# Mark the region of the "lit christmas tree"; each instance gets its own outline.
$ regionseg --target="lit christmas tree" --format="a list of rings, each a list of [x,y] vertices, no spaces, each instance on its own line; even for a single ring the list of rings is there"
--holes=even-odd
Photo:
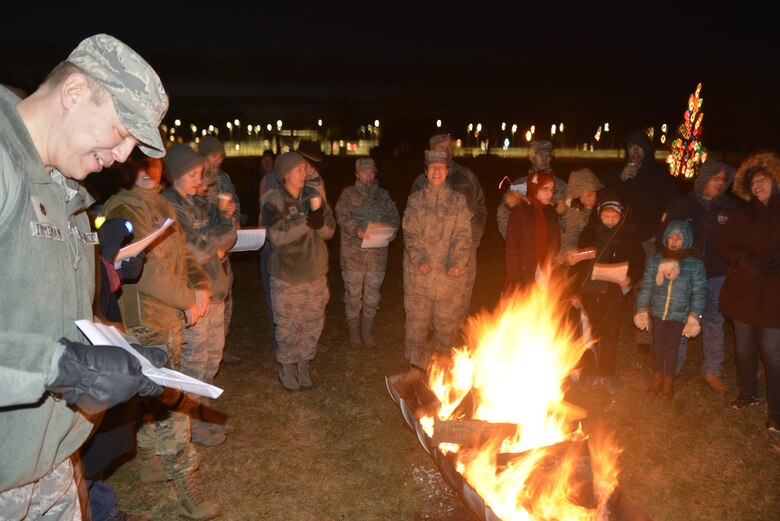
[[[687,109],[684,114],[684,120],[678,129],[679,137],[671,143],[671,152],[666,161],[673,176],[682,176],[689,179],[697,176],[700,165],[707,159],[707,153],[701,142],[703,112],[701,110],[703,100],[700,96],[701,83],[699,83],[694,93],[689,96]]]

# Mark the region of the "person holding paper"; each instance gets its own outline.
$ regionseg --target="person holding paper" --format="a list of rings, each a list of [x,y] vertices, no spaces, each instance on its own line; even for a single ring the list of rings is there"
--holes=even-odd
[[[78,490],[71,458],[91,435],[97,414],[136,395],[157,396],[163,389],[141,373],[140,361],[118,347],[88,345],[74,321],[93,318],[96,240],[86,210],[93,200],[79,181],[113,163],[124,161],[137,144],[145,154],[159,158],[166,153],[158,127],[168,108],[168,97],[156,72],[139,54],[112,36],[98,33],[81,41],[68,57],[54,68],[35,91],[23,100],[5,87],[0,87],[0,266],[0,277],[5,297],[0,305],[0,494],[0,519],[81,519]]]
[[[175,224],[146,249],[146,264],[137,283],[124,285],[119,302],[124,325],[129,333],[146,345],[157,345],[165,349],[172,369],[181,371],[181,356],[184,325],[194,326],[207,311],[211,295],[211,282],[192,252],[180,227]],[[191,419],[179,393],[170,390],[147,413],[136,435],[138,454],[141,460],[140,477],[145,482],[174,480],[181,507],[191,518],[200,519],[218,514],[221,510],[217,503],[205,499],[199,492],[198,455],[191,441]],[[136,236],[142,238],[155,231],[166,219],[175,218],[175,213],[167,199],[161,195],[162,161],[153,158],[129,161],[124,173],[133,183],[129,189],[123,189],[108,199],[103,207],[108,217],[132,221]],[[213,444],[225,442],[225,432],[217,430],[206,433],[204,440]]]
[[[603,385],[606,391],[612,394],[620,391],[620,386],[615,374],[617,349],[621,324],[622,304],[632,283],[640,280],[643,271],[645,256],[641,243],[625,220],[625,208],[614,192],[604,188],[599,194],[600,198],[596,207],[598,218],[590,221],[583,230],[578,243],[580,249],[595,249],[595,257],[580,262],[571,267],[572,283],[572,304],[576,308],[584,307],[592,328],[593,337],[598,339],[596,368],[585,368],[584,381]],[[609,268],[628,262],[626,274],[622,279],[611,282],[594,278],[594,268]]]
[[[434,352],[449,352],[462,324],[460,313],[462,303],[468,292],[464,271],[469,260],[472,243],[471,212],[465,197],[446,183],[451,159],[445,151],[426,150],[425,157],[427,182],[423,189],[410,193],[402,221],[404,236],[404,256],[403,263],[404,281],[405,335],[405,357],[414,366],[426,369]],[[428,336],[432,325],[433,339],[429,341]]]
[[[220,366],[225,342],[225,301],[228,291],[228,279],[220,261],[236,240],[236,231],[232,222],[213,204],[197,195],[205,165],[204,160],[186,143],[171,147],[165,159],[171,184],[162,193],[175,211],[177,224],[183,231],[190,250],[210,280],[211,298],[203,316],[195,323],[185,328],[182,352],[182,372],[212,385]],[[199,401],[202,405],[193,407],[192,432],[193,441],[210,446],[221,444],[224,439],[215,435],[215,431],[222,429],[219,423],[205,421],[211,398],[194,397],[192,401]]]
[[[385,275],[387,263],[387,246],[376,248],[361,248],[361,242],[368,237],[367,227],[372,223],[381,223],[397,230],[400,224],[400,217],[397,207],[386,190],[379,187],[376,177],[378,171],[374,160],[370,158],[361,158],[356,161],[355,171],[356,181],[354,185],[343,190],[335,206],[336,219],[341,232],[340,253],[340,265],[345,288],[344,298],[345,310],[350,337],[350,346],[354,348],[366,347],[373,348],[376,344],[373,334],[373,325],[380,301],[380,291]]]
[[[310,390],[313,384],[308,365],[317,355],[317,344],[324,325],[325,308],[329,299],[329,289],[327,284],[328,250],[325,241],[334,236],[336,224],[331,208],[316,189],[305,184],[310,167],[305,158],[297,152],[289,152],[279,156],[276,162],[275,175],[282,187],[272,191],[263,205],[262,221],[267,227],[270,250],[268,264],[273,312],[278,346],[275,352],[276,361],[282,366],[279,376],[280,383],[287,391]]]
[[[707,281],[705,265],[700,252],[693,248],[693,233],[688,222],[684,220],[672,220],[666,227],[659,250],[647,259],[639,292],[637,296],[634,323],[641,330],[653,329],[653,380],[647,391],[651,395],[661,394],[664,399],[671,399],[673,394],[673,383],[677,370],[681,337],[691,338],[697,336],[701,330],[701,316],[704,310]]]

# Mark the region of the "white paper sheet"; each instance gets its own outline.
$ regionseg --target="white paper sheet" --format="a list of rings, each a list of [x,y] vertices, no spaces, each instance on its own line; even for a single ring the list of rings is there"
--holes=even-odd
[[[243,228],[238,230],[237,231],[237,240],[233,247],[229,250],[230,252],[255,251],[261,248],[265,241],[266,233],[266,228]]]
[[[121,266],[121,264],[124,260],[137,255],[143,250],[165,231],[168,227],[172,225],[174,221],[167,217],[166,219],[160,226],[160,227],[145,237],[120,249],[117,254],[114,263],[114,267],[118,270]]]
[[[395,235],[397,228],[387,224],[379,223],[369,223],[366,229],[366,234],[368,237],[363,239],[361,246],[363,248],[373,248],[388,247],[391,238]]]
[[[143,374],[160,385],[188,392],[213,398],[217,398],[222,394],[223,389],[199,380],[174,370],[166,368],[156,368],[127,342],[122,334],[113,326],[92,322],[88,320],[76,320],[76,324],[93,345],[106,346],[116,346],[125,350],[140,361]]]

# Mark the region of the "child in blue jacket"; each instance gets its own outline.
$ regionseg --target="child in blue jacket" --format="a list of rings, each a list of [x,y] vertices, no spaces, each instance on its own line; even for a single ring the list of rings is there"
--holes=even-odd
[[[647,258],[642,284],[636,300],[636,313],[633,320],[638,329],[647,330],[652,320],[653,340],[653,358],[654,374],[648,393],[655,395],[661,393],[664,399],[672,399],[674,380],[679,352],[680,336],[691,338],[699,334],[701,327],[700,322],[705,303],[706,277],[705,265],[699,252],[692,248],[693,234],[688,221],[674,220],[669,223],[664,232],[663,244],[659,250]]]

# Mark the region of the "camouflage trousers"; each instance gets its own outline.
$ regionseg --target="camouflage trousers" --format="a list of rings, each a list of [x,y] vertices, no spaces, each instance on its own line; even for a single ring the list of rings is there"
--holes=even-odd
[[[79,521],[83,520],[79,497],[78,486],[74,472],[74,465],[70,459],[66,459],[46,475],[34,482],[8,490],[0,494],[0,519],[5,521],[30,520],[44,519],[48,521]]]
[[[153,407],[144,414],[143,420],[136,434],[138,447],[153,449],[160,455],[168,479],[175,479],[194,472],[198,467],[197,453],[191,441],[191,419],[185,408],[188,407],[178,391],[166,388],[165,394],[155,401]],[[153,345],[161,347],[169,354],[171,367],[177,370],[180,368],[180,358],[183,334],[181,322],[179,327],[166,330],[156,330],[141,326],[133,327],[128,331],[145,345]]]
[[[374,318],[377,312],[381,297],[380,291],[385,275],[384,271],[379,272],[375,271],[348,271],[344,270],[342,273],[345,289],[344,297],[345,313],[348,320],[357,319],[360,317],[361,311],[364,318]]]
[[[448,352],[462,323],[460,319],[460,313],[463,307],[462,300],[459,295],[442,296],[435,298],[422,294],[416,294],[412,292],[405,292],[404,303],[406,316],[405,325],[405,358],[418,367],[426,368],[434,351]],[[428,338],[432,332],[432,340]]]
[[[206,314],[193,326],[184,329],[184,343],[182,347],[181,372],[208,383],[212,384],[217,373],[222,359],[225,342],[225,302],[212,300]]]
[[[477,272],[477,266],[476,249],[472,249],[470,255],[468,264],[465,266],[461,276],[464,277],[464,296],[460,303],[461,305],[458,313],[459,319],[459,323],[462,325],[465,321],[470,309],[471,300]]]
[[[316,354],[318,341],[324,326],[325,310],[330,296],[326,277],[323,276],[313,281],[305,283],[291,284],[274,277],[270,277],[271,294],[278,347],[275,353],[277,362],[281,364],[295,364],[302,360],[313,360]]]
[[[225,300],[225,324],[224,326],[225,336],[227,336],[232,319],[233,299],[232,289],[234,278],[234,274],[229,259],[226,259],[223,264],[228,282],[228,291]]]

